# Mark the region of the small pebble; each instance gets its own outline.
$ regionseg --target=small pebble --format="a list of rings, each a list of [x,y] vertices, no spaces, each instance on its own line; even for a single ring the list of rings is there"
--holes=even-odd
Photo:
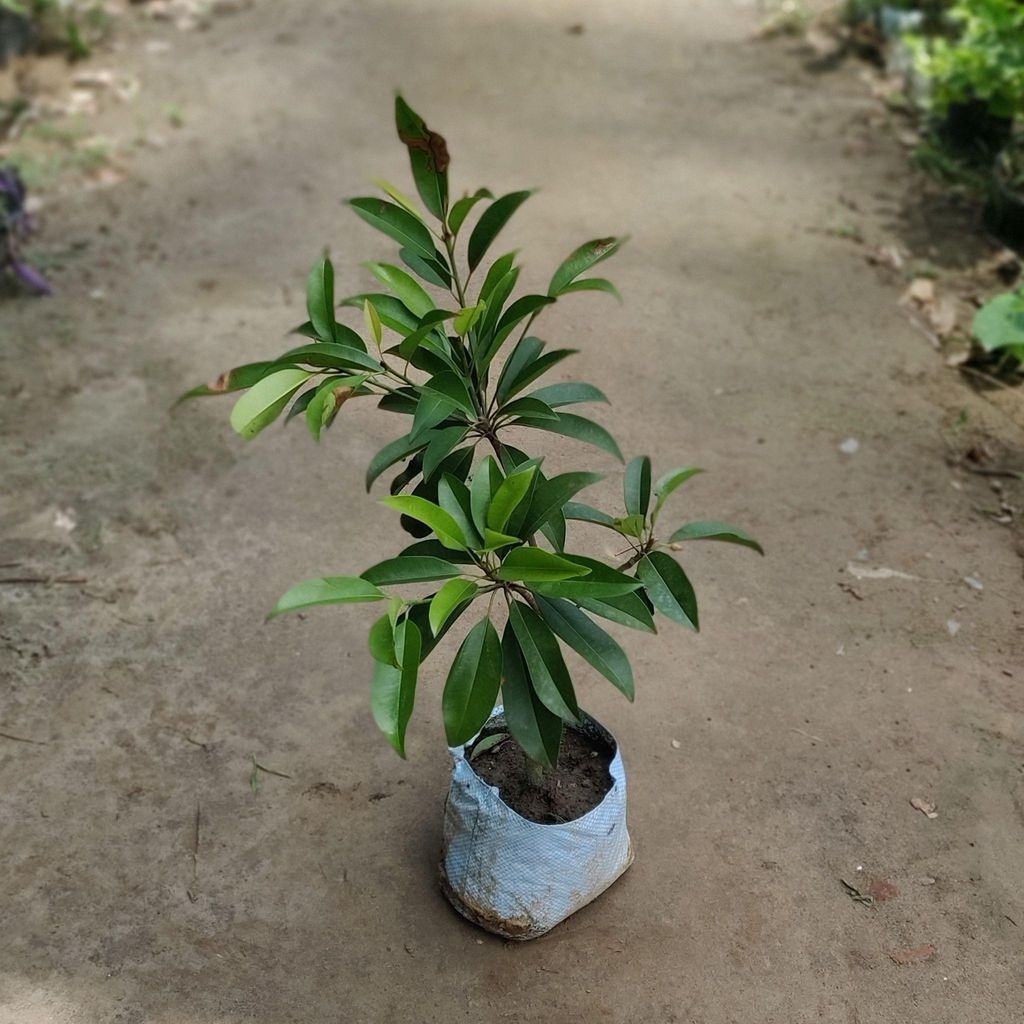
[[[681,749],[681,742],[676,739],[671,739],[671,745],[673,749]]]

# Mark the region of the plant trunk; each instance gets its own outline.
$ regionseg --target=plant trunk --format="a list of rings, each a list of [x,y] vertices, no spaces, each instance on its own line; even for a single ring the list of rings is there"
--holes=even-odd
[[[544,766],[539,762],[527,756],[525,760],[526,768],[526,777],[532,787],[539,788],[544,785]]]

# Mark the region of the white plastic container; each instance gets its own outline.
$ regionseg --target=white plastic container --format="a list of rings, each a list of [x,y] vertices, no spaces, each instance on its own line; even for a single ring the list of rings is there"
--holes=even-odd
[[[538,937],[596,898],[628,868],[634,856],[626,822],[626,779],[621,755],[613,736],[585,713],[577,731],[599,737],[615,751],[609,770],[613,784],[600,803],[578,819],[561,824],[543,824],[527,820],[503,802],[497,788],[489,785],[475,773],[466,756],[474,741],[463,747],[449,748],[453,761],[451,784],[445,810],[441,884],[447,898],[462,915],[484,929],[510,939],[523,940]],[[504,726],[504,717],[499,706],[484,729]]]

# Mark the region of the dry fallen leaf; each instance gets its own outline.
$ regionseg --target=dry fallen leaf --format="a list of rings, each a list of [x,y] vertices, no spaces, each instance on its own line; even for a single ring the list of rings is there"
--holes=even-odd
[[[938,817],[936,805],[925,800],[919,797],[915,797],[910,800],[911,806],[915,809],[926,815],[929,819],[934,819]]]
[[[914,279],[904,294],[901,301],[912,301],[918,304],[923,305],[931,303],[935,301],[935,288],[933,280],[924,277]]]
[[[890,953],[889,955],[893,962],[898,965],[904,965],[922,962],[929,960],[936,954],[936,948],[931,944],[925,944],[914,948]]]
[[[877,902],[885,902],[896,898],[899,894],[898,888],[890,882],[880,879],[874,879],[868,887],[868,894]]]

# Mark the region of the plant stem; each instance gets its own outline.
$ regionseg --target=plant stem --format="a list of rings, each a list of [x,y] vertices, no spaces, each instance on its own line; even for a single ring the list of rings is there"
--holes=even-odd
[[[538,788],[544,786],[544,766],[539,762],[534,760],[527,755],[525,760],[526,774],[527,779],[531,786]]]

